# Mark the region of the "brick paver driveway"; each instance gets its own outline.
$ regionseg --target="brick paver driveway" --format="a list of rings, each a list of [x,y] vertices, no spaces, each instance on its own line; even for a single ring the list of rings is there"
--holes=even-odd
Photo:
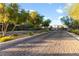
[[[35,55],[33,56],[38,55],[39,57],[39,55],[43,56],[44,55],[48,56],[49,54],[49,56],[52,55],[79,55],[79,41],[70,35],[65,31],[53,31],[55,32],[51,32],[42,36],[40,36],[34,39],[27,42],[24,42],[16,45],[16,46],[8,48],[9,49],[5,49],[1,51],[0,50],[0,55],[4,55],[2,56],[6,55],[7,57],[7,55],[14,56],[23,56],[27,55],[25,56],[29,55],[33,55],[31,56]]]

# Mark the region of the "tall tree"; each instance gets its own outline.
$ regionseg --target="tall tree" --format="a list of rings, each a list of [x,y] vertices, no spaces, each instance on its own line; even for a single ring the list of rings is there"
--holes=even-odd
[[[10,3],[12,4],[9,4],[10,8],[10,13],[11,15],[10,16],[11,22],[14,26],[12,30],[13,32],[16,27],[19,19],[18,15],[19,17],[19,8],[18,4],[14,3]]]
[[[71,5],[68,10],[69,10],[68,13],[68,14],[72,19],[73,17],[73,23],[72,24],[73,28],[78,28],[79,26],[79,3],[75,3]]]
[[[70,28],[78,28],[79,26],[79,21],[77,20],[75,20],[68,16],[65,16],[61,18],[62,23]]]
[[[43,19],[44,16],[43,16],[39,14],[35,11],[31,11],[30,14],[29,24],[30,24],[32,28],[36,29],[40,29],[42,25]]]
[[[71,8],[70,6],[68,10],[70,11],[68,12],[70,17],[71,17],[75,20],[79,20],[79,3],[75,3],[71,5]]]
[[[51,21],[52,20],[48,19],[44,21],[43,20],[42,26],[45,26],[43,27],[48,28],[49,25]]]
[[[9,19],[8,9],[6,5],[2,3],[0,5],[0,22],[2,25],[2,35],[5,36],[7,30]]]
[[[22,25],[27,25],[27,22],[29,18],[29,13],[23,9],[22,9],[19,14],[19,18],[17,24]]]
[[[66,26],[71,27],[73,20],[72,18],[68,16],[65,16],[61,18],[61,22],[65,25],[68,25]]]

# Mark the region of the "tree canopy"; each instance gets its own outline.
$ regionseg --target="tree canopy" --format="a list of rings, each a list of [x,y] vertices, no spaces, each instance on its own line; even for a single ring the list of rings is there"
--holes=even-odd
[[[23,25],[29,25],[33,28],[41,28],[43,26],[48,27],[51,21],[48,19],[44,21],[43,22],[44,18],[42,17],[45,17],[41,15],[36,11],[29,11],[31,10],[25,11],[25,9],[20,9],[18,4],[16,3],[12,3],[8,4],[0,3],[0,22],[2,26],[0,27],[2,27],[1,30],[3,34],[4,37],[6,33],[8,28],[10,27],[7,27],[11,24],[13,24],[14,25],[12,29],[12,31],[14,31],[16,27],[16,26],[20,25],[18,26]]]
[[[68,12],[70,17],[71,17],[75,20],[79,20],[79,3],[74,3],[76,4],[71,4],[73,5],[69,8],[69,12]]]

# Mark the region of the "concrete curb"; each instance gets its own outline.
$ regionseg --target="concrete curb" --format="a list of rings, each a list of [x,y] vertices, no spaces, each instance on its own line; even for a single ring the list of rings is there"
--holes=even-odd
[[[68,34],[69,34],[75,38],[79,40],[79,35],[77,35],[73,33],[68,32]]]
[[[32,39],[46,34],[50,32],[45,32],[40,34],[39,34],[27,37],[17,39],[5,42],[0,43],[0,51],[4,49],[9,48],[16,45],[16,44],[23,43],[21,42],[32,40]]]

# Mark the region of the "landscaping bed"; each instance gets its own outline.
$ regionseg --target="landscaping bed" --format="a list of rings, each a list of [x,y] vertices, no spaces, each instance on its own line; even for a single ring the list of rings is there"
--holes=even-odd
[[[47,31],[42,30],[42,31],[33,32],[33,31],[26,32],[22,33],[18,33],[5,36],[2,36],[0,33],[0,42],[4,42],[14,40],[20,38],[27,37],[40,34],[44,32],[49,32]]]
[[[4,42],[12,40],[19,38],[26,37],[38,34],[40,33],[31,32],[27,32],[27,33],[18,34],[14,34],[7,36],[2,37],[1,35],[0,40],[0,42]]]
[[[78,35],[79,35],[79,29],[72,29],[70,30],[69,31],[69,32],[74,33]]]

